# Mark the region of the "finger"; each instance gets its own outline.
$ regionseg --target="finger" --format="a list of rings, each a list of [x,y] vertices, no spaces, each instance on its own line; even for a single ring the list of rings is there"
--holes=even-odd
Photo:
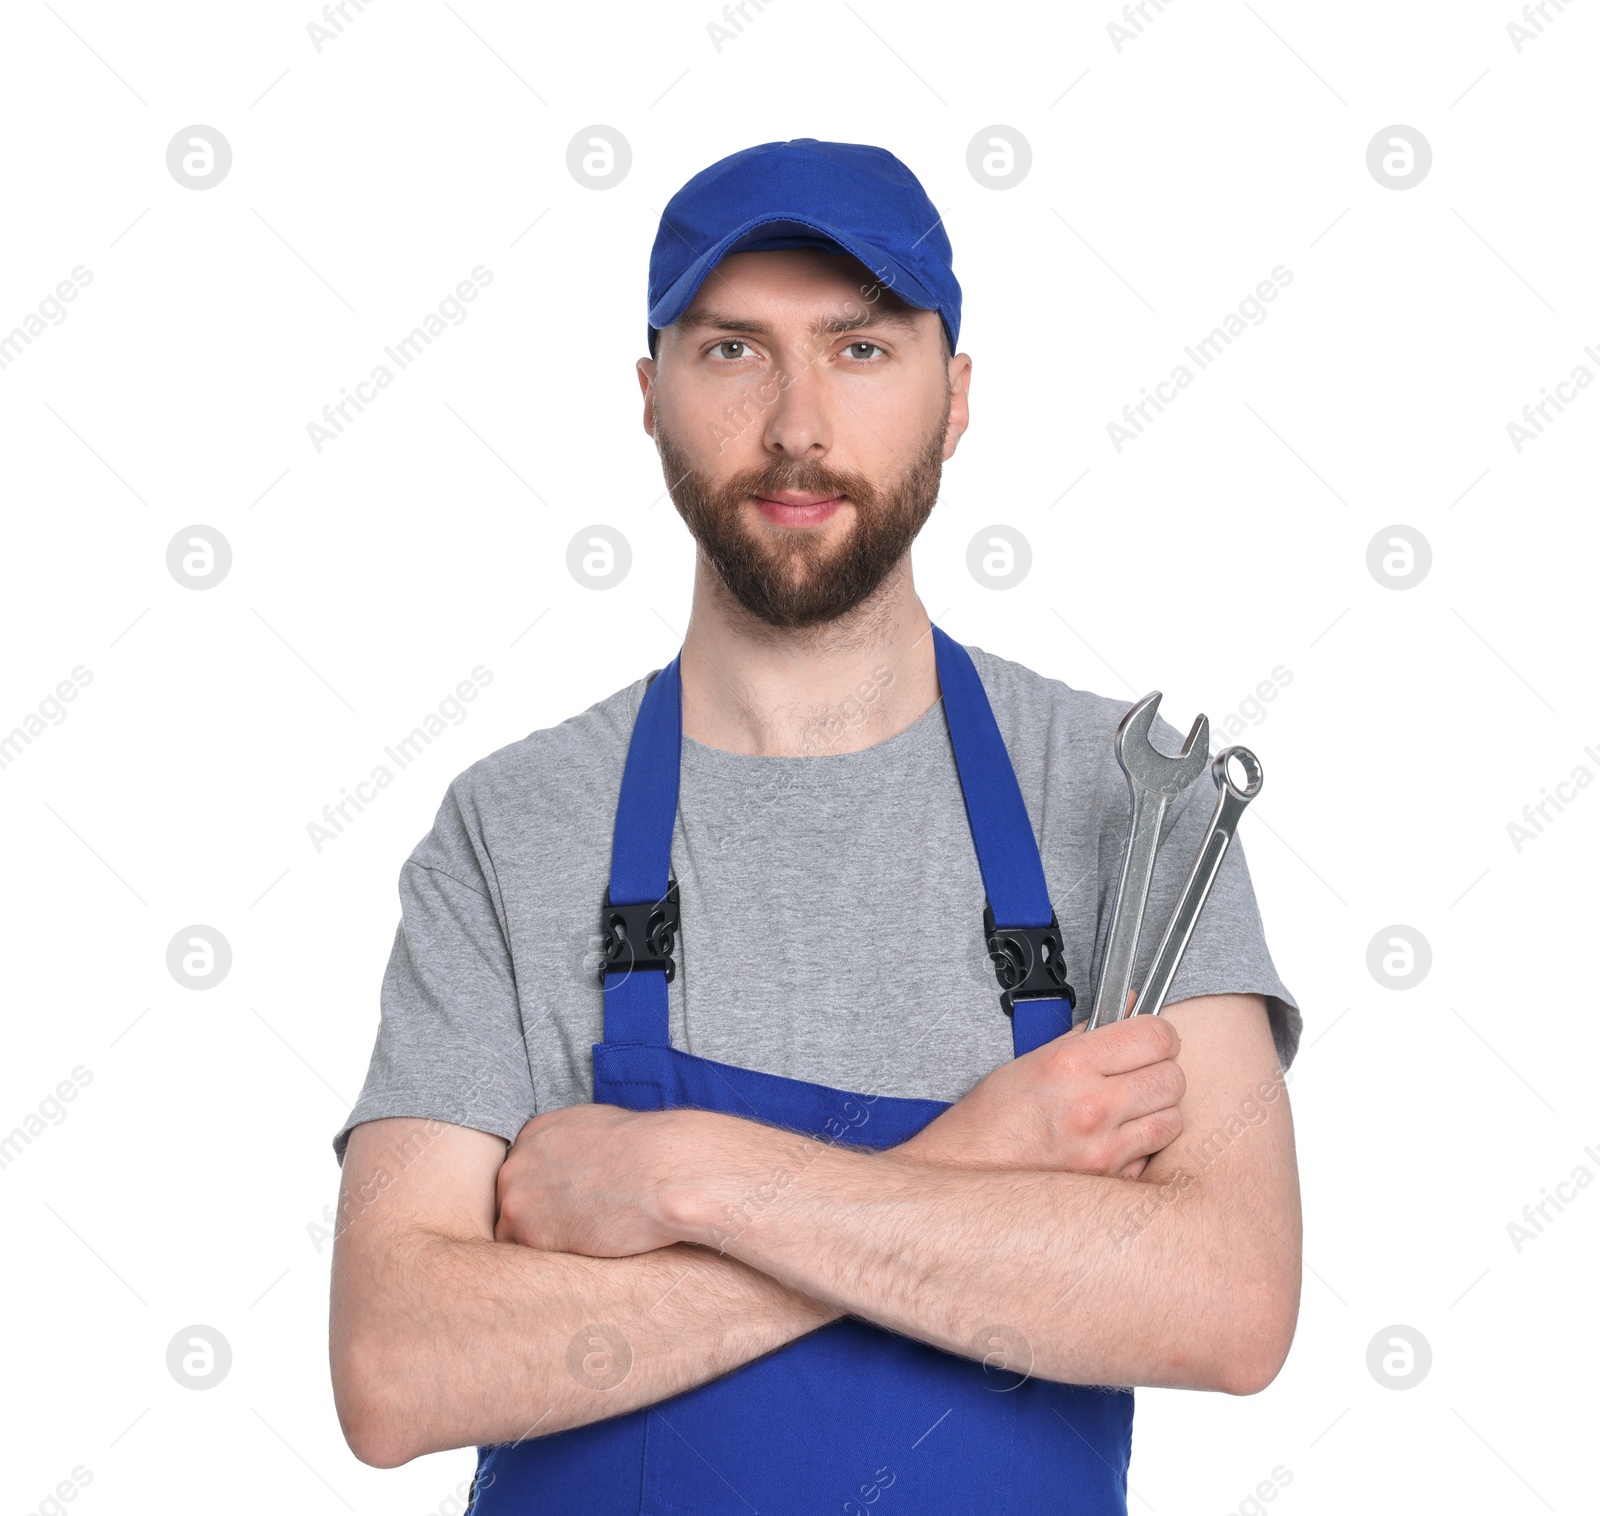
[[[1127,1180],[1138,1179],[1149,1161],[1147,1157],[1142,1157],[1132,1161],[1126,1165],[1122,1169],[1115,1177]]]
[[[1118,1130],[1117,1139],[1119,1148],[1132,1157],[1148,1159],[1168,1147],[1182,1135],[1183,1127],[1180,1113],[1176,1107],[1170,1107],[1123,1124]]]
[[[1174,1058],[1181,1047],[1181,1040],[1174,1025],[1164,1017],[1140,1016],[1106,1024],[1089,1033],[1084,1046],[1093,1049],[1100,1072],[1107,1075],[1119,1074],[1162,1060]]]
[[[1099,1090],[1100,1097],[1106,1101],[1106,1110],[1113,1121],[1123,1123],[1144,1117],[1164,1109],[1178,1107],[1186,1092],[1187,1082],[1182,1068],[1174,1059],[1162,1059],[1107,1078]]]

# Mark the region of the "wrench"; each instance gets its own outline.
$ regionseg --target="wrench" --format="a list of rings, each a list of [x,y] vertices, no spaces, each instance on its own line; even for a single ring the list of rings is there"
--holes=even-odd
[[[1125,1016],[1139,934],[1147,902],[1162,822],[1170,802],[1196,779],[1208,760],[1209,728],[1206,716],[1197,716],[1179,755],[1170,758],[1154,749],[1148,738],[1162,694],[1156,690],[1135,703],[1120,722],[1115,740],[1116,757],[1127,778],[1131,796],[1131,820],[1103,959],[1086,1031]]]
[[[1249,749],[1237,745],[1220,751],[1210,766],[1218,791],[1217,804],[1207,832],[1156,953],[1155,960],[1130,1015],[1159,1014],[1242,814],[1263,787],[1263,772],[1258,759]],[[1242,788],[1235,784],[1228,763],[1236,757],[1246,773],[1246,783]]]

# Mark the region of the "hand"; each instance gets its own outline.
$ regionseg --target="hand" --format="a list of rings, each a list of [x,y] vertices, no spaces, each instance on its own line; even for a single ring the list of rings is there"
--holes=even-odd
[[[1086,1023],[1030,1052],[998,1066],[956,1103],[895,1152],[919,1161],[976,1167],[1046,1169],[1128,1179],[1138,1179],[1150,1155],[1171,1144],[1183,1131],[1178,1106],[1186,1088],[1184,1074],[1175,1060],[1182,1042],[1173,1023],[1159,1016],[1141,1015],[1085,1031]]]
[[[541,1249],[600,1257],[624,1257],[654,1250],[679,1240],[666,1226],[659,1207],[662,1187],[651,1178],[657,1167],[649,1160],[664,1138],[673,1113],[641,1113],[606,1104],[580,1104],[537,1115],[523,1127],[498,1172],[495,1240]]]

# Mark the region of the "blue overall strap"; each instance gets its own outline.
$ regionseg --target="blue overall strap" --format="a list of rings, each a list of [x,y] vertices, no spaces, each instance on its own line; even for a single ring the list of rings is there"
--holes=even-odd
[[[971,832],[988,901],[997,924],[1003,927],[1041,927],[1051,924],[1053,910],[1032,826],[1005,744],[973,661],[965,649],[936,626],[931,625],[939,682]],[[1071,1030],[1071,1008],[1064,997],[1016,1000],[1013,1012],[1014,1052],[1019,1056]]]
[[[669,886],[671,841],[678,811],[682,729],[680,654],[648,683],[636,718],[625,765],[614,824],[609,900],[613,906],[661,901]],[[670,1046],[667,978],[662,969],[606,973],[604,987],[604,1039],[607,1043]]]

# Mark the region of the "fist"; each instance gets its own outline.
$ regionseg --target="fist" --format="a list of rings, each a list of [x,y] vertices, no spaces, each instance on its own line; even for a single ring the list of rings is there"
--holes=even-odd
[[[669,1117],[659,1113],[637,1113],[607,1104],[579,1104],[535,1116],[521,1129],[498,1173],[495,1239],[550,1251],[579,1253],[595,1257],[623,1257],[659,1248],[675,1241],[659,1209],[661,1187],[654,1176],[652,1162]]]
[[[1151,1155],[1169,1145],[1183,1132],[1179,1107],[1187,1085],[1177,1058],[1182,1042],[1174,1025],[1160,1016],[1142,1015],[1086,1031],[1083,1023],[1043,1046],[997,1067],[967,1094],[896,1151],[916,1160],[960,1166],[1057,1170],[1106,1177],[1138,1179]]]

